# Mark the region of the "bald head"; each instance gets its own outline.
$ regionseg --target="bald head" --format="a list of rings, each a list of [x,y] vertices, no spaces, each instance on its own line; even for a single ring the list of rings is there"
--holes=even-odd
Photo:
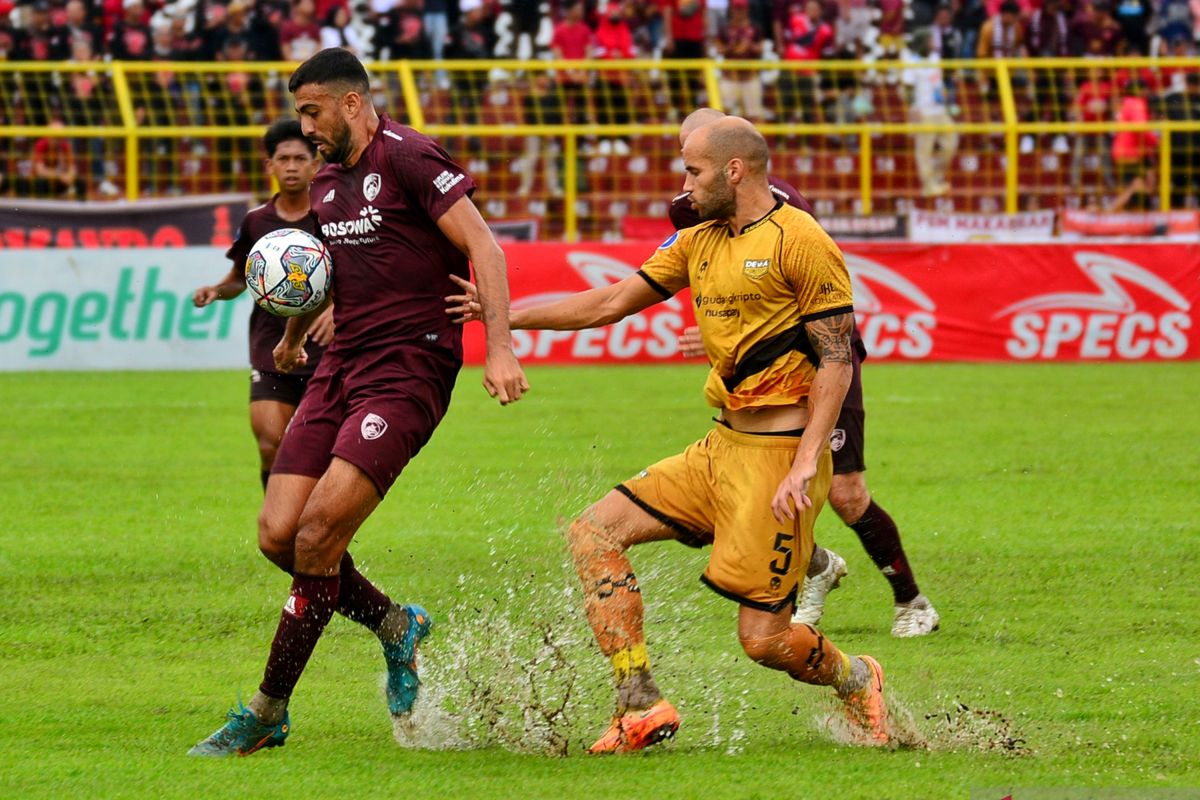
[[[693,132],[699,128],[724,118],[726,114],[714,108],[702,107],[689,114],[681,124],[679,132],[679,139],[681,146]]]
[[[725,116],[716,121],[698,128],[685,144],[684,150],[709,160],[715,166],[721,167],[738,158],[744,165],[747,177],[758,176],[765,178],[768,169],[769,151],[766,141],[750,122],[740,117]]]

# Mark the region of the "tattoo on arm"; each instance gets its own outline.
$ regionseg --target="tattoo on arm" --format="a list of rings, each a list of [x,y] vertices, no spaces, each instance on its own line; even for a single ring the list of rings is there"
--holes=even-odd
[[[828,363],[852,363],[851,336],[854,319],[852,313],[843,313],[806,323],[806,334],[815,352],[820,360],[818,368]]]

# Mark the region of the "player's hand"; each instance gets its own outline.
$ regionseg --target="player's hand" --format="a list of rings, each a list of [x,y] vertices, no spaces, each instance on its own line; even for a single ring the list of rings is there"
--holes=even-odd
[[[451,279],[465,292],[460,295],[451,295],[444,298],[448,305],[446,313],[452,316],[452,322],[459,324],[464,324],[482,319],[482,311],[477,289],[474,284],[455,275],[450,275]]]
[[[529,390],[529,386],[519,362],[511,350],[504,350],[499,352],[489,353],[486,359],[483,385],[490,396],[498,399],[502,406],[517,401]]]
[[[796,462],[792,467],[777,489],[771,504],[773,514],[780,524],[784,524],[785,520],[794,520],[798,511],[812,507],[813,503],[807,492],[810,483],[816,472],[816,464],[807,465]]]
[[[320,314],[310,326],[308,334],[313,342],[322,347],[327,347],[333,340],[335,333],[335,328],[333,316],[333,309],[332,304]]]
[[[690,326],[684,330],[682,334],[679,338],[679,344],[682,356],[685,358],[692,358],[706,355],[706,351],[704,350],[702,338],[698,326]]]
[[[195,307],[204,307],[219,299],[219,292],[215,286],[207,286],[198,288],[194,293],[192,299]]]
[[[284,339],[277,344],[273,351],[274,362],[277,370],[282,373],[289,373],[297,367],[306,365],[308,358],[303,345],[308,336],[305,336],[298,345],[292,346]]]

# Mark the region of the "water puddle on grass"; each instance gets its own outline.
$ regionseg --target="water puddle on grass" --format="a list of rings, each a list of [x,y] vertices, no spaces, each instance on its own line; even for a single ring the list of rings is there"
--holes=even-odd
[[[582,754],[602,729],[614,701],[610,673],[586,623],[580,589],[565,556],[560,568],[534,573],[498,556],[487,576],[459,576],[459,597],[468,598],[438,618],[435,635],[424,645],[420,656],[421,692],[411,717],[392,720],[396,740],[402,747],[431,750],[502,748],[514,752],[560,757]],[[644,597],[652,655],[657,654],[655,674],[686,719],[688,747],[736,754],[754,746],[755,690],[744,687],[745,671],[757,669],[738,653],[706,654],[705,664],[694,663],[694,644],[686,633],[707,607],[677,598],[657,602]],[[1014,757],[1032,753],[1012,721],[999,711],[970,707],[957,701],[947,708],[919,713],[889,686],[886,691],[892,725],[890,748],[992,752]],[[832,695],[816,687],[796,686],[803,696],[791,713],[802,718],[812,716],[816,732],[839,744],[852,743],[840,705]],[[682,579],[678,569],[661,565],[645,565],[637,571],[643,586],[665,585]]]

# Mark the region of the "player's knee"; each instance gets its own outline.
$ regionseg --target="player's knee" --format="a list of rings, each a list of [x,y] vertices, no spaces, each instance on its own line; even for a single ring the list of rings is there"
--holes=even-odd
[[[576,561],[592,557],[598,553],[620,551],[625,549],[619,542],[613,531],[604,526],[594,523],[586,514],[573,521],[567,530],[566,536],[568,545],[572,554]]]
[[[302,519],[297,532],[293,548],[296,567],[296,571],[312,574],[331,569],[340,562],[344,548],[340,547],[329,526],[316,520],[307,521]]]
[[[781,666],[786,659],[785,651],[787,647],[788,631],[784,630],[778,633],[764,637],[751,637],[739,634],[739,640],[743,650],[750,659],[761,665],[774,668],[782,668]]]
[[[870,495],[861,473],[849,473],[834,476],[829,489],[828,501],[840,518],[847,524],[851,524],[857,521],[866,510],[870,502]]]
[[[258,543],[260,551],[266,558],[287,571],[292,570],[293,556],[293,542],[292,531],[283,527],[272,514],[263,513],[259,515],[258,526]]]

